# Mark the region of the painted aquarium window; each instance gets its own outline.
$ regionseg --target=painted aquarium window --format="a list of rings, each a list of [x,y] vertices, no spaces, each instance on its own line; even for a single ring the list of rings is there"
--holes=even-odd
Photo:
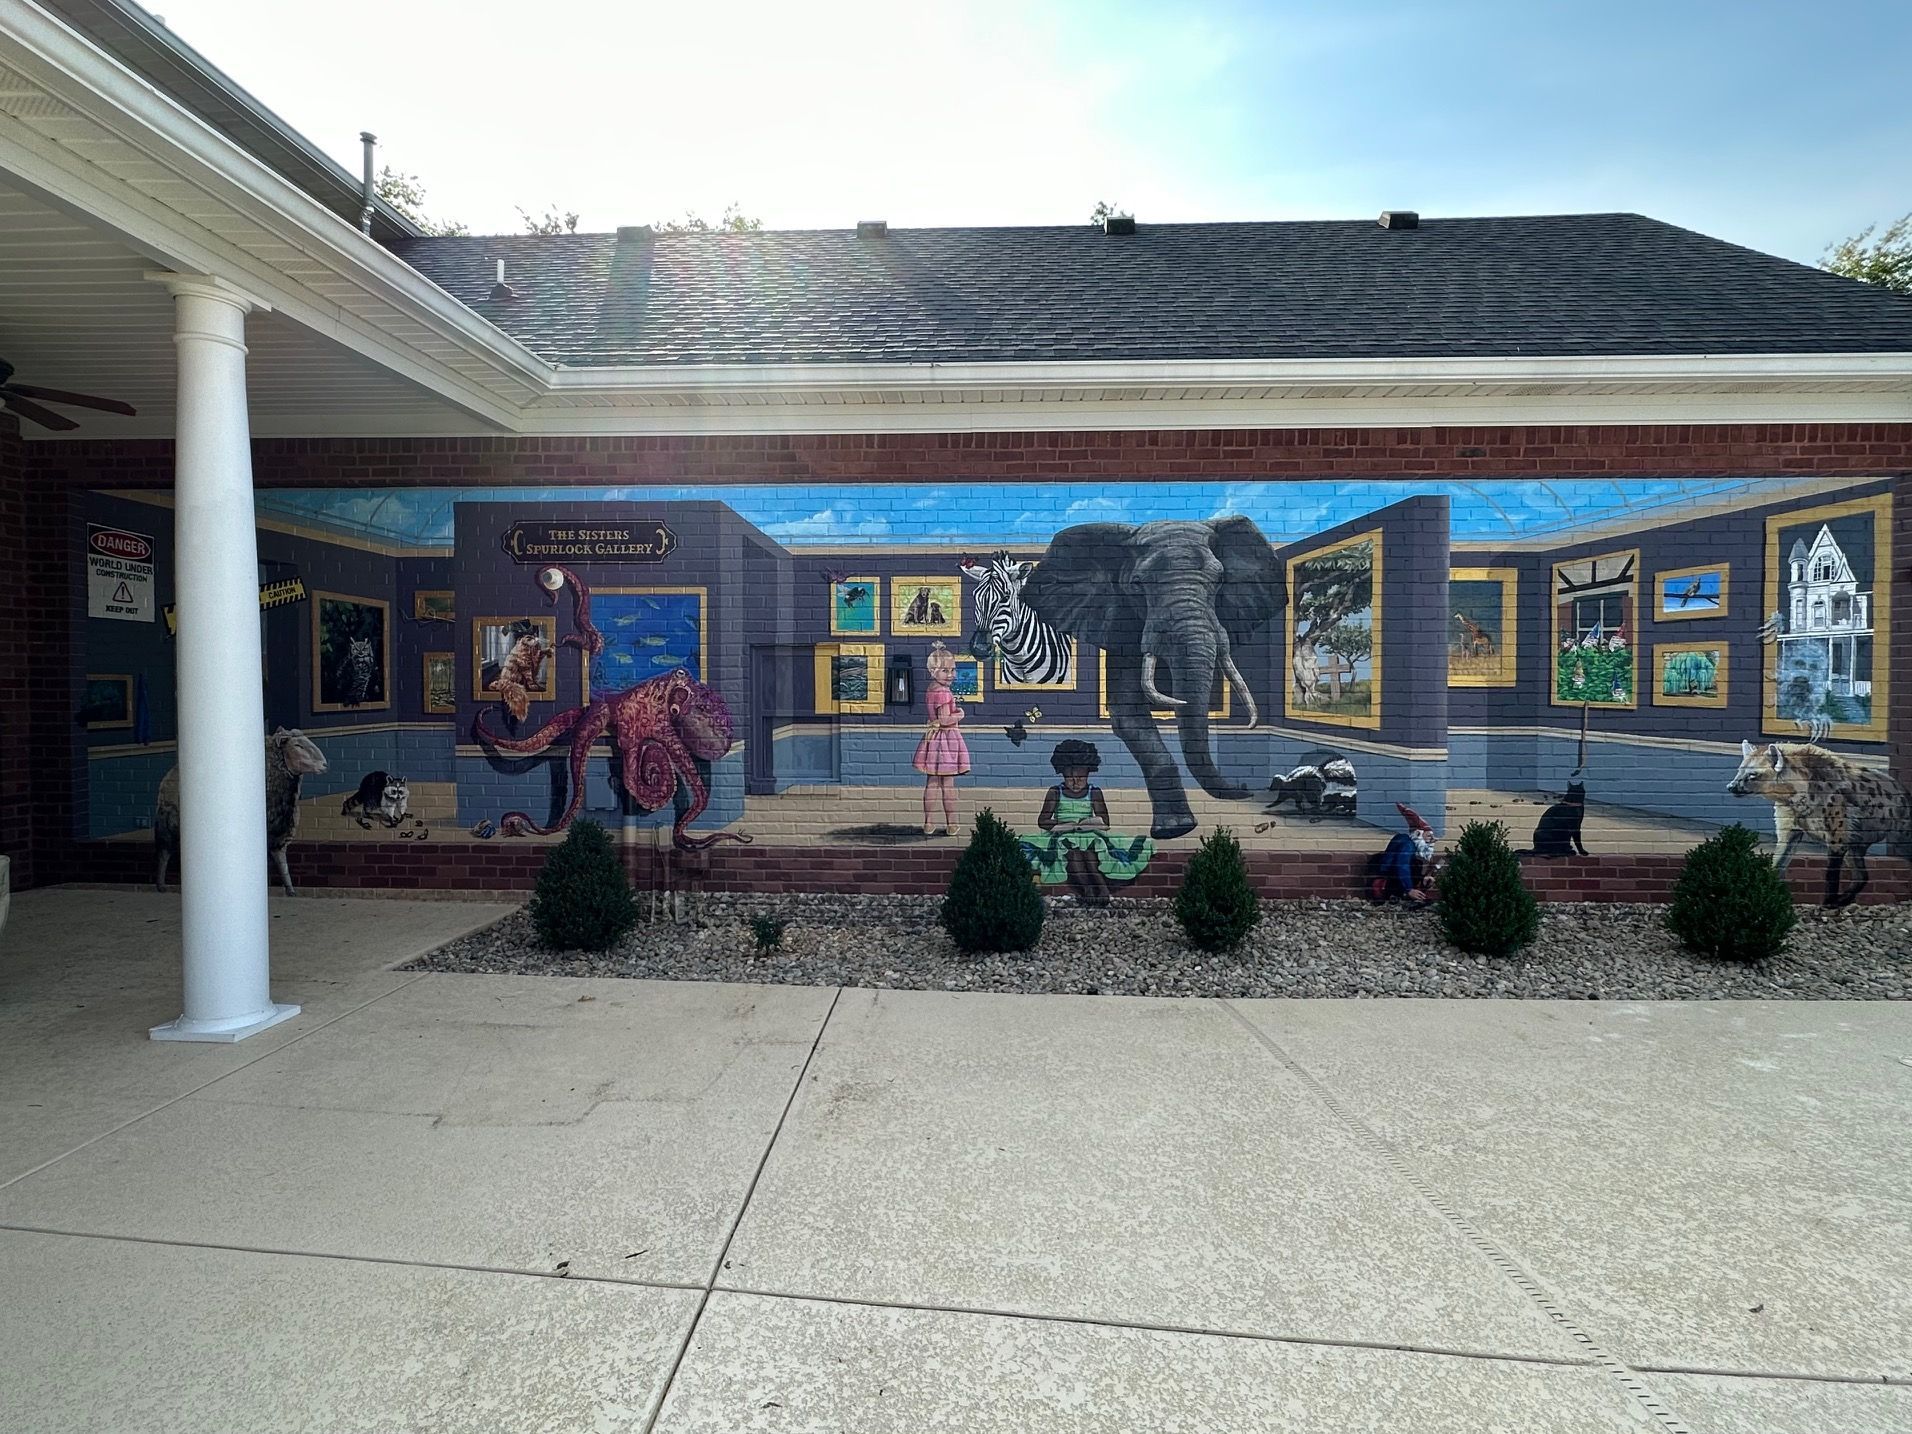
[[[832,578],[830,585],[830,631],[833,636],[878,635],[881,630],[882,579],[872,575]]]
[[[1730,572],[1725,563],[1658,572],[1655,576],[1656,616],[1660,621],[1678,621],[1726,617],[1728,610]]]
[[[1381,716],[1381,627],[1378,600],[1382,568],[1381,533],[1371,531],[1288,561],[1289,604],[1288,613],[1289,676],[1284,707],[1290,717],[1356,727],[1379,728]]]
[[[1720,643],[1659,644],[1655,649],[1653,705],[1725,708],[1727,704],[1728,647]]]
[[[707,593],[703,587],[628,589],[596,587],[591,594],[593,618],[605,641],[604,651],[586,662],[585,701],[603,698],[628,689],[649,678],[684,667],[694,679],[703,680],[705,671]]]
[[[312,693],[315,713],[390,708],[390,604],[384,601],[315,591],[312,598]]]
[[[1559,562],[1552,568],[1554,663],[1552,702],[1556,705],[1583,705],[1636,708],[1636,613],[1639,554],[1633,551]]]
[[[1510,687],[1515,686],[1517,570],[1504,568],[1464,568],[1450,572],[1448,636],[1448,685],[1458,687]]]
[[[1889,650],[1889,584],[1880,584],[1880,556],[1889,551],[1890,499],[1879,497],[1768,518],[1766,552],[1768,621],[1762,632],[1769,644],[1764,673],[1767,730],[1785,732],[1829,724],[1832,736],[1881,739],[1885,734],[1887,673],[1885,657]]]
[[[960,635],[963,628],[960,576],[949,575],[924,577],[900,576],[891,580],[891,631],[894,636],[948,637]]]

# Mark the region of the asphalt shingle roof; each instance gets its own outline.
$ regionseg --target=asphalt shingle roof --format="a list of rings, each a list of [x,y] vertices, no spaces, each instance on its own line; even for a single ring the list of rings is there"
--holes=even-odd
[[[640,364],[931,362],[1072,360],[1912,352],[1912,300],[1634,214],[1590,215],[1424,220],[1417,230],[1388,230],[1371,221],[1139,225],[1128,237],[1085,226],[900,230],[862,239],[853,230],[683,234],[620,240],[615,234],[432,237],[391,242],[414,267],[544,357],[575,367]],[[490,298],[498,258],[517,298]]]

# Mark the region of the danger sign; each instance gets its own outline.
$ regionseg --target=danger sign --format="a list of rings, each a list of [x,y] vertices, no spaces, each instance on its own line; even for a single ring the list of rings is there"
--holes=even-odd
[[[88,613],[90,617],[132,621],[151,622],[155,620],[153,542],[149,536],[99,525],[88,525]]]

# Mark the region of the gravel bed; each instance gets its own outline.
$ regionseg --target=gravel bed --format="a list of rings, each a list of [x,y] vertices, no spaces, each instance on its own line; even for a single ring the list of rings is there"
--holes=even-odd
[[[1034,952],[964,957],[937,924],[938,899],[810,894],[782,897],[710,895],[695,922],[643,924],[609,953],[551,953],[541,949],[523,911],[417,959],[403,969],[1025,993],[1238,997],[1404,997],[1623,999],[1907,999],[1912,996],[1912,904],[1835,910],[1804,909],[1783,957],[1752,966],[1692,957],[1661,926],[1663,906],[1623,904],[1544,904],[1539,939],[1522,957],[1498,960],[1467,955],[1444,944],[1430,913],[1351,901],[1267,902],[1260,926],[1239,951],[1219,957],[1188,949],[1164,899],[1123,899],[1100,911],[1053,899],[1040,943]],[[770,912],[790,920],[780,949],[758,954],[749,919]]]

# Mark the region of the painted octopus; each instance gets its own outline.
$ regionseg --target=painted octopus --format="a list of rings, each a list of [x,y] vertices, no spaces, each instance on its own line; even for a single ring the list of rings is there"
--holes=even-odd
[[[554,825],[542,827],[523,811],[508,812],[499,823],[503,835],[548,834],[568,828],[583,804],[587,763],[593,742],[608,730],[619,760],[623,789],[644,812],[656,811],[674,800],[681,781],[690,799],[675,817],[673,843],[681,849],[701,849],[722,841],[749,842],[750,836],[725,831],[694,838],[686,829],[709,805],[709,788],[699,764],[719,761],[732,747],[733,720],[721,695],[680,667],[619,692],[558,714],[540,729],[522,738],[509,738],[487,728],[481,712],[473,726],[479,740],[499,752],[521,757],[544,753],[559,737],[570,736],[570,803]],[[575,632],[561,638],[558,646],[574,646],[593,658],[604,651],[604,637],[590,620],[590,591],[571,569],[554,565],[541,570],[537,578],[550,604],[567,582],[573,590]]]

